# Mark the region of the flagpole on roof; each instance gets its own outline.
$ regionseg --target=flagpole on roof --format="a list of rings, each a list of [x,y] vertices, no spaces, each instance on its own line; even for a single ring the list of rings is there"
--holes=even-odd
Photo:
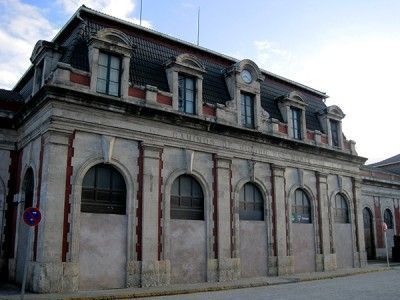
[[[142,0],[141,0],[140,5],[140,26],[142,23]]]
[[[198,7],[198,11],[197,26],[197,46],[199,46],[199,42],[200,26],[200,7]]]

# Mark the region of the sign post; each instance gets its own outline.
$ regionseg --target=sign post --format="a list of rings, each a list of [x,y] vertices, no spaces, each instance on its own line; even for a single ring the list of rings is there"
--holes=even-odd
[[[383,228],[385,240],[386,256],[387,261],[387,265],[388,269],[390,267],[389,262],[388,250],[387,235],[387,230],[388,228],[386,223],[384,221],[383,224]]]
[[[33,228],[38,225],[41,220],[41,214],[38,208],[28,207],[30,208],[25,209],[24,213],[23,214],[23,220],[25,224],[29,226],[28,229],[28,234],[27,249],[25,263],[23,273],[23,277],[21,289],[21,300],[25,299],[24,298],[26,282],[27,272],[29,261],[29,256],[32,250],[32,242]]]

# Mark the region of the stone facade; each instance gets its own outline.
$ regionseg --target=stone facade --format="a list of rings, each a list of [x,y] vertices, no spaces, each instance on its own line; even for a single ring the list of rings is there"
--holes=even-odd
[[[13,90],[25,96],[21,110],[8,120],[9,128],[0,128],[0,202],[3,231],[2,266],[11,281],[21,282],[23,260],[29,259],[28,284],[31,290],[42,293],[106,288],[143,287],[182,283],[234,280],[243,277],[269,276],[366,266],[362,209],[366,205],[376,212],[376,194],[386,195],[380,207],[389,207],[398,215],[399,206],[398,191],[395,197],[390,186],[378,190],[363,183],[359,167],[366,161],[355,152],[353,141],[345,140],[340,128],[339,146],[333,145],[328,118],[340,122],[344,115],[338,107],[325,108],[323,93],[285,79],[274,77],[249,60],[231,61],[222,55],[157,34],[81,7],[74,18],[80,25],[71,22],[64,28],[81,28],[81,16],[90,22],[101,21],[114,29],[102,29],[89,38],[87,45],[87,70],[78,69],[74,62],[68,63],[63,52],[68,45],[39,41],[32,55],[33,65]],[[111,165],[122,176],[125,183],[126,213],[121,215],[82,211],[83,180],[90,169],[99,164]],[[127,70],[138,46],[132,45],[135,35],[191,52],[161,63],[169,90],[164,90],[153,82],[140,85],[134,82],[136,69]],[[182,175],[188,175],[201,186],[204,204],[204,220],[185,220],[170,218],[173,183]],[[99,51],[109,51],[121,55],[120,98],[96,92],[99,69]],[[230,99],[224,103],[209,103],[204,100],[209,94],[211,69],[203,66],[201,59],[231,63],[219,80]],[[39,226],[29,232],[20,220],[27,192],[24,177],[32,169],[34,181],[33,205],[42,211],[43,219]],[[241,220],[241,194],[246,183],[251,183],[261,194],[263,210],[259,221]],[[196,84],[196,114],[186,114],[179,110],[178,75],[181,71],[194,76]],[[267,78],[292,92],[276,97],[276,113],[283,113],[281,120],[273,118],[262,100]],[[304,224],[294,222],[294,201],[298,190],[302,191],[310,203],[310,223]],[[253,118],[254,128],[242,128],[241,92],[254,96]],[[335,196],[343,195],[347,205],[348,223],[338,224],[336,220]],[[292,105],[301,110],[301,139],[294,138]],[[314,101],[326,109],[312,111],[306,101]],[[321,120],[321,131],[308,127],[311,120]],[[244,82],[241,73],[246,70],[254,77],[251,83]],[[114,28],[119,27],[133,31],[131,36]],[[26,246],[27,234],[32,234],[32,245]],[[44,68],[39,73],[37,65],[42,63]],[[378,242],[377,254],[382,253]]]

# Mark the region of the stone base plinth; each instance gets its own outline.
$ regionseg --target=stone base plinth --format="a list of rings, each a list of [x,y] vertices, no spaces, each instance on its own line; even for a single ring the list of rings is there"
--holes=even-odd
[[[127,278],[127,287],[147,287],[167,285],[170,284],[170,260],[165,260],[163,261],[131,261],[128,263]]]
[[[278,256],[277,259],[278,276],[290,274],[293,274],[294,272],[294,257],[292,256]]]
[[[323,255],[323,271],[329,271],[336,270],[337,268],[336,258],[336,254],[334,253],[332,254],[327,254]]]

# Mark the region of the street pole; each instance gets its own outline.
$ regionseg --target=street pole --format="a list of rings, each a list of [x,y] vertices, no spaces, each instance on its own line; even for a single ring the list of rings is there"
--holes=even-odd
[[[26,282],[27,272],[29,261],[31,250],[31,245],[32,239],[33,227],[31,230],[31,227],[28,227],[28,243],[26,252],[26,256],[24,268],[23,273],[23,277],[21,289],[21,295],[20,299],[22,300],[24,299]],[[24,224],[24,226],[28,226],[26,225]]]
[[[389,262],[388,248],[387,239],[387,234],[385,229],[384,234],[385,239],[386,253],[387,265],[388,269],[390,267]]]

